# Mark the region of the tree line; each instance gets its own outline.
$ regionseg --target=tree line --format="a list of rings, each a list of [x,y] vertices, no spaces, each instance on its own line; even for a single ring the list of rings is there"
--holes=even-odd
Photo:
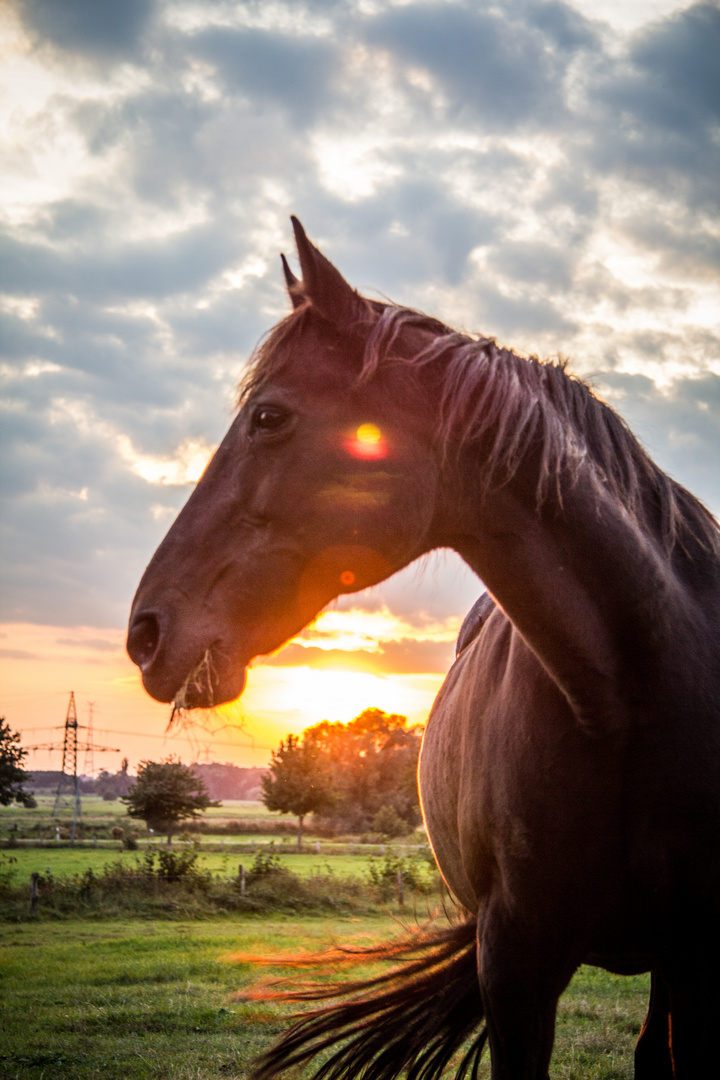
[[[421,820],[416,774],[422,734],[421,725],[409,725],[405,716],[369,707],[347,724],[324,721],[306,729],[301,736],[289,735],[272,755],[268,771],[244,770],[255,784],[261,778],[261,798],[268,809],[298,817],[298,847],[307,815],[313,814],[319,823],[337,832],[360,833],[370,831],[396,837],[411,832]],[[163,762],[141,761],[135,778],[130,777],[126,758],[117,774],[102,773],[97,781],[99,792],[126,803],[128,816],[144,820],[150,829],[167,834],[169,844],[181,821],[199,817],[209,806],[219,806],[195,766],[186,766],[172,757]],[[26,751],[20,747],[20,738],[0,717],[0,804],[7,805],[13,801],[30,806],[36,801],[22,786],[31,779],[23,768]],[[220,780],[211,769],[206,779]],[[227,765],[223,772],[241,771]]]

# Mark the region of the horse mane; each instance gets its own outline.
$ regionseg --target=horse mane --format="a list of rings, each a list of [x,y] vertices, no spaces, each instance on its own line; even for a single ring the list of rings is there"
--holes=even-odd
[[[357,382],[367,383],[398,363],[410,369],[420,382],[423,370],[433,371],[439,379],[440,404],[435,435],[444,458],[482,444],[485,463],[482,493],[510,482],[530,451],[539,455],[537,502],[539,508],[552,492],[561,504],[563,491],[577,481],[581,471],[589,464],[597,483],[616,498],[635,521],[649,533],[658,534],[668,555],[679,542],[684,548],[691,539],[710,551],[720,548],[718,524],[708,509],[694,496],[657,466],[621,417],[583,380],[567,371],[567,362],[525,357],[498,345],[494,338],[475,338],[452,330],[434,318],[400,305],[371,303],[380,316],[372,324],[351,328],[350,337],[362,357]],[[272,328],[256,349],[239,389],[239,403],[288,366],[296,345],[312,322],[342,339],[342,334],[334,329],[305,303]],[[418,349],[407,351],[407,339],[418,341]]]

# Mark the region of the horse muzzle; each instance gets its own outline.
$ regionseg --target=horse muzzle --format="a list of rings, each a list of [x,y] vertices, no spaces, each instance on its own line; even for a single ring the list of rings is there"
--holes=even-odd
[[[227,650],[216,640],[206,644],[200,635],[185,641],[173,640],[174,636],[164,624],[165,620],[153,610],[140,610],[131,617],[126,646],[129,656],[140,669],[145,689],[154,699],[164,703],[173,703],[182,708],[208,708],[233,700],[242,693],[246,682],[246,665],[241,662],[228,663]]]

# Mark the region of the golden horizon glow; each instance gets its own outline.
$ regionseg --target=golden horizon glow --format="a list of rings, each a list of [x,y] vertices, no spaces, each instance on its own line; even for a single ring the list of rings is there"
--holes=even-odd
[[[447,642],[456,636],[459,619],[423,620],[419,628],[383,606],[376,611],[331,609],[289,644],[336,652],[339,665],[329,669],[308,664],[257,663],[250,671],[246,691],[239,700],[210,710],[198,710],[168,731],[170,706],[153,701],[143,689],[139,673],[124,651],[125,631],[114,628],[41,626],[30,624],[0,625],[0,653],[5,717],[12,730],[21,732],[23,747],[60,742],[70,690],[75,692],[80,723],[85,727],[92,707],[95,744],[116,748],[118,752],[95,754],[94,768],[115,771],[126,755],[133,770],[141,759],[157,760],[175,752],[185,761],[204,760],[228,761],[241,766],[265,766],[280,740],[324,720],[347,722],[368,706],[406,715],[412,724],[424,722],[444,676],[442,672],[395,673],[383,671],[382,644],[401,641]],[[61,753],[42,750],[28,756],[27,769],[60,769]],[[375,655],[374,670],[356,670],[362,656]],[[84,768],[84,752],[77,757],[80,771]]]

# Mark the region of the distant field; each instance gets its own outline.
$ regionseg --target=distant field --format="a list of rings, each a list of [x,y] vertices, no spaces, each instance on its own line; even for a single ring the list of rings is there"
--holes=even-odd
[[[3,849],[0,853],[0,868],[12,869],[15,883],[26,881],[32,872],[37,871],[44,873],[49,869],[55,877],[78,874],[91,867],[97,873],[105,866],[119,861],[131,867],[142,857],[142,852],[123,851],[119,844],[112,847],[57,847]],[[313,852],[302,854],[282,853],[282,845],[276,844],[273,850],[280,855],[282,864],[300,876],[308,876],[318,873],[346,876],[361,876],[366,874],[370,856],[360,848],[357,855],[318,855]],[[229,851],[199,852],[198,865],[224,877],[237,876],[241,861],[247,872],[252,865],[254,856],[249,852],[236,854]],[[188,845],[174,843],[172,851],[179,852],[187,849]]]
[[[252,1060],[288,1026],[291,1007],[272,1003],[248,1004],[232,1001],[232,992],[258,977],[258,969],[226,962],[229,952],[282,953],[303,948],[314,951],[335,943],[367,944],[394,935],[398,925],[388,918],[297,918],[265,915],[261,918],[166,923],[146,920],[66,921],[60,924],[25,924],[0,927],[3,980],[2,1021],[4,1032],[0,1055],[0,1078],[10,1080],[249,1080]],[[590,968],[582,968],[561,1001],[552,1075],[567,1080],[631,1080],[632,1052],[648,997],[647,977],[621,978]],[[286,967],[261,973],[290,975]],[[486,1060],[479,1075],[486,1080],[490,1071]]]
[[[49,833],[54,832],[55,820],[51,817],[55,801],[54,795],[38,795],[38,807],[31,809],[16,806],[0,807],[0,835],[4,834],[16,823],[19,830],[29,829],[40,823]],[[134,821],[128,817],[126,805],[119,800],[107,802],[98,796],[81,796],[81,816],[79,821],[88,827],[110,824],[130,825],[144,830],[144,823]],[[226,800],[221,807],[210,807],[203,816],[203,820],[220,822],[239,819],[253,821],[264,819],[270,821],[284,820],[279,815],[270,813],[260,801]],[[68,798],[64,797],[58,820],[64,825],[71,824],[74,810]]]

